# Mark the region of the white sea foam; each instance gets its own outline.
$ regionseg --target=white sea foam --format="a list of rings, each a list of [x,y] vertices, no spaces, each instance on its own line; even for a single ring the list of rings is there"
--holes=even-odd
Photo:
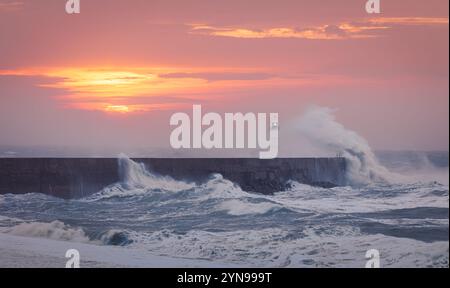
[[[13,235],[20,236],[36,237],[45,238],[56,240],[72,241],[77,242],[90,242],[90,240],[82,229],[77,228],[73,228],[59,221],[54,221],[50,223],[33,222],[29,223],[22,223],[12,227],[8,228],[3,228],[1,232]]]
[[[136,233],[132,236],[136,241],[133,247],[138,249],[142,247],[160,255],[176,255],[180,257],[191,259],[209,259],[214,261],[252,267],[364,267],[366,261],[365,252],[373,247],[382,252],[382,267],[389,267],[444,267],[448,266],[449,250],[448,242],[425,243],[416,240],[392,237],[381,235],[364,235],[356,228],[336,226],[334,230],[319,225],[314,227],[306,227],[302,233],[294,233],[278,228],[270,228],[258,230],[247,229],[228,232],[189,231],[185,235],[166,230],[152,233]]]
[[[450,187],[438,184],[424,183],[388,185],[381,186],[377,185],[371,185],[360,187],[339,187],[328,189],[313,187],[298,183],[292,181],[292,188],[288,191],[277,193],[270,200],[288,209],[300,212],[311,211],[319,213],[345,213],[374,212],[395,209],[417,208],[419,203],[421,207],[427,207],[448,208],[449,204],[448,191]],[[442,195],[433,195],[433,193],[437,193]]]
[[[253,203],[236,199],[232,200],[228,200],[222,203],[218,207],[218,209],[227,211],[228,214],[236,216],[252,214],[264,214],[268,212],[281,209],[282,207],[278,205],[269,202]]]

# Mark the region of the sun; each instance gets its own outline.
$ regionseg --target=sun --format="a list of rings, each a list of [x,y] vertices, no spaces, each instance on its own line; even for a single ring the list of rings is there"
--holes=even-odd
[[[132,112],[132,108],[131,110],[130,107],[126,105],[107,105],[106,107],[105,105],[104,111],[106,112],[123,113],[123,114]]]

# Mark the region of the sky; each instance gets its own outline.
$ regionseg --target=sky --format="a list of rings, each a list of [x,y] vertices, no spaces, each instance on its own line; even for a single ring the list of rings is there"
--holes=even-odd
[[[206,112],[275,112],[280,114],[280,125],[295,122],[311,104],[332,108],[337,120],[366,139],[375,150],[449,150],[449,47],[448,0],[381,0],[381,14],[367,14],[364,0],[295,0],[259,1],[169,0],[81,0],[81,13],[68,15],[65,11],[66,0],[0,0],[0,146],[59,147],[80,147],[88,149],[122,149],[169,148],[170,117],[173,113],[192,110],[192,104],[201,104]],[[291,154],[301,150],[301,135],[280,134],[280,147],[286,147]]]

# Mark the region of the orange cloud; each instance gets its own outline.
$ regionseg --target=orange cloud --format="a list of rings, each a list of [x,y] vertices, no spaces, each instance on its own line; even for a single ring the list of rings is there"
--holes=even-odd
[[[336,24],[332,24],[323,25],[301,29],[290,27],[280,27],[259,29],[240,27],[220,27],[201,24],[188,24],[191,28],[190,33],[195,34],[236,38],[253,39],[276,38],[292,38],[314,40],[333,40],[356,39],[364,39],[378,37],[381,35],[377,33],[387,29],[391,29],[396,25],[448,25],[448,18],[403,17],[391,18],[376,18],[366,19],[354,22],[344,22]]]
[[[230,28],[218,27],[203,25],[195,25],[191,25],[191,33],[208,35],[213,36],[217,36],[237,38],[255,39],[272,38],[291,38],[315,40],[338,40],[350,38],[364,38],[373,37],[370,35],[357,34],[350,33],[346,33],[347,31],[338,26],[325,25],[301,30],[288,27],[281,27],[265,29],[235,28]]]
[[[449,24],[449,20],[448,18],[444,18],[412,17],[381,17],[379,18],[373,18],[368,20],[369,23],[374,24],[386,24],[407,25],[447,25]]]

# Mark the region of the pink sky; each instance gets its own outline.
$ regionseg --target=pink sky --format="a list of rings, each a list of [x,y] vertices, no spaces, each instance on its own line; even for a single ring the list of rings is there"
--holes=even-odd
[[[174,112],[191,110],[192,104],[202,104],[207,111],[228,112],[279,112],[281,123],[293,121],[310,105],[319,105],[337,109],[337,120],[366,138],[374,149],[417,150],[448,150],[449,140],[449,75],[448,0],[382,0],[382,15],[368,15],[365,10],[365,0],[221,1],[81,0],[81,15],[65,14],[65,0],[0,0],[0,145],[40,146],[125,147],[169,147],[169,117]]]

